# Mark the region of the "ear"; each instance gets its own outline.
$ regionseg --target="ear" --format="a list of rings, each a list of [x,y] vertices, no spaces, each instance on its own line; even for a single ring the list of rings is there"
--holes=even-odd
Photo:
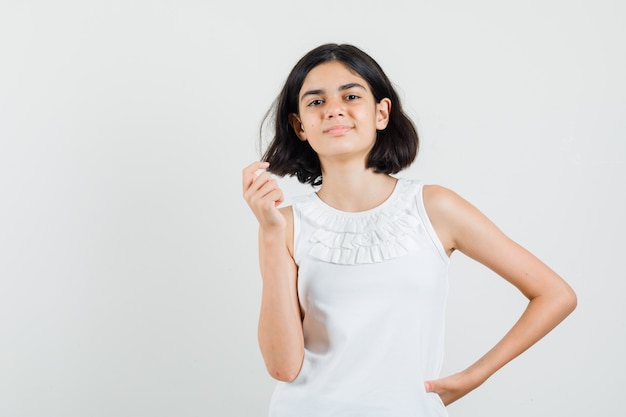
[[[392,104],[391,100],[387,98],[382,98],[376,105],[376,130],[384,130],[387,126],[389,122],[389,117],[391,109]]]
[[[289,121],[290,124],[297,135],[301,141],[306,141],[306,135],[304,131],[303,126],[300,119],[298,115],[294,113],[290,113],[288,117]]]

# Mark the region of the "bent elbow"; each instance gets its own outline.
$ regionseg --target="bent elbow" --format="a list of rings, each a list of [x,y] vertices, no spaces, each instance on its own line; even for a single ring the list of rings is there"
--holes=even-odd
[[[569,288],[569,289],[566,302],[566,306],[568,310],[568,314],[572,312],[576,309],[578,303],[578,299],[576,294],[573,289]]]
[[[286,382],[291,382],[296,379],[300,372],[300,366],[295,366],[281,366],[267,367],[268,372],[271,377],[279,381]]]
[[[264,357],[267,371],[271,377],[279,381],[286,382],[291,382],[296,379],[299,374],[300,373],[304,358],[304,350],[298,354],[288,354],[284,352],[281,354],[276,354]]]
[[[557,299],[558,300],[557,304],[565,317],[574,311],[577,306],[578,301],[577,296],[573,289],[568,285],[566,283],[565,287],[560,292]]]

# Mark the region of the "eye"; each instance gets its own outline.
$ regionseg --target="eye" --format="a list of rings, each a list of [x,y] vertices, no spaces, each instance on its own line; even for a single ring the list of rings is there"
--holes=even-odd
[[[359,99],[360,97],[358,95],[354,94],[349,94],[345,96],[345,99],[349,101]]]
[[[323,103],[323,100],[321,99],[316,99],[309,102],[308,106],[310,107],[317,106]]]

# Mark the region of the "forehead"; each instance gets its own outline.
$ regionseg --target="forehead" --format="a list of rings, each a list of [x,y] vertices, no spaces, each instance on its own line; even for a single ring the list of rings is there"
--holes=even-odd
[[[305,78],[300,92],[312,89],[332,89],[344,85],[356,82],[369,89],[369,83],[356,72],[341,61],[329,61],[318,65],[309,72]]]

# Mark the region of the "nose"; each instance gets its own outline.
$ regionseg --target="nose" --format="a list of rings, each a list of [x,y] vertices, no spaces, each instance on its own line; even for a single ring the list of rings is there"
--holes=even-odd
[[[344,101],[340,98],[328,98],[326,105],[326,112],[325,117],[331,119],[329,118],[343,117],[345,114]]]

